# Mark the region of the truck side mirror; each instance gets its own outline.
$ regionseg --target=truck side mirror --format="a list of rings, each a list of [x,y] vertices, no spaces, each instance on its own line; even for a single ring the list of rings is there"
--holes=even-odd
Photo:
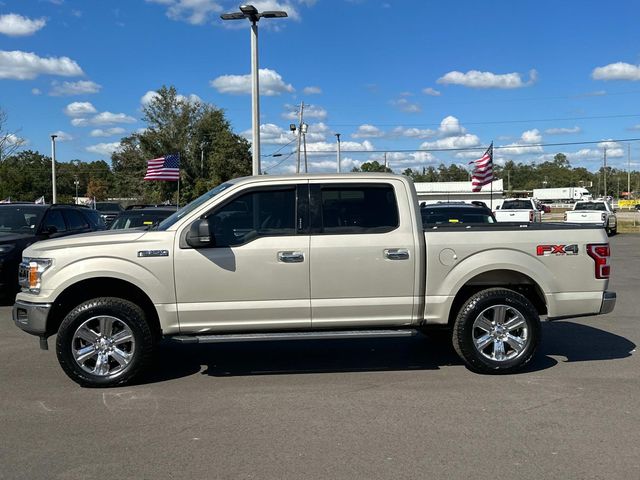
[[[208,219],[199,219],[192,223],[191,225],[185,239],[186,243],[193,248],[203,248],[215,246],[215,238],[213,234],[210,230]]]

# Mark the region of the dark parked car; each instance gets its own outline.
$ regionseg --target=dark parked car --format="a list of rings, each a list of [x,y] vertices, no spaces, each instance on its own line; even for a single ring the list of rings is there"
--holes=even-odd
[[[117,217],[110,226],[110,229],[123,229],[143,227],[150,227],[160,222],[176,212],[176,207],[139,207],[137,206],[130,209],[128,208]]]
[[[431,227],[441,225],[472,224],[481,224],[496,223],[496,219],[491,210],[487,207],[477,203],[454,203],[422,204],[420,209],[423,225]]]
[[[107,227],[108,228],[119,214],[125,210],[119,203],[115,202],[95,202],[95,209],[99,212]]]
[[[42,205],[16,203],[12,204],[0,204],[0,297],[6,299],[18,292],[18,266],[21,260],[23,250],[29,245],[40,240],[106,229],[105,225],[98,212],[89,208],[71,205]]]

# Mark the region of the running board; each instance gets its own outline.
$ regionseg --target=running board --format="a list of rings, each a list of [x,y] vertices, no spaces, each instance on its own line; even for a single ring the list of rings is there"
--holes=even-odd
[[[181,343],[189,344],[198,343],[252,342],[261,341],[273,341],[308,340],[366,338],[412,337],[418,334],[417,330],[413,329],[398,329],[394,330],[363,330],[341,331],[325,331],[291,332],[258,333],[242,334],[220,334],[185,336],[178,336],[170,337],[171,340]]]

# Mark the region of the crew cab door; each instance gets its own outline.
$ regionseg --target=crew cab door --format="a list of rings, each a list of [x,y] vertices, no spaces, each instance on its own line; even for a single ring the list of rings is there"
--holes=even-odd
[[[311,260],[310,267],[312,323],[313,328],[333,327],[407,325],[412,322],[415,290],[415,264],[417,256],[413,224],[407,207],[398,209],[398,197],[405,205],[410,201],[401,183],[359,182],[346,180],[331,182],[311,179]]]
[[[190,225],[186,225],[177,236],[175,252],[175,275],[177,306],[181,331],[202,333],[219,330],[242,330],[297,329],[310,328],[309,246],[308,224],[305,214],[308,209],[308,186],[299,181],[274,187],[249,185],[200,218],[207,218],[215,245],[203,248],[192,248],[184,243]]]

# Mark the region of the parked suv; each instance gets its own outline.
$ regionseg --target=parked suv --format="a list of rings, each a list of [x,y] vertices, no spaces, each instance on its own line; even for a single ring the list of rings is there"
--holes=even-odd
[[[23,250],[34,242],[46,239],[106,229],[105,225],[97,211],[85,207],[70,205],[39,205],[28,203],[15,203],[11,204],[0,204],[0,297],[5,300],[14,295],[18,290],[18,266],[21,260]]]
[[[115,219],[124,209],[119,203],[115,202],[95,202],[95,210],[97,210],[104,221],[107,228],[112,224]]]
[[[135,206],[132,208],[128,208],[115,219],[109,228],[113,230],[144,227],[149,227],[159,223],[166,218],[176,212],[176,207]]]

